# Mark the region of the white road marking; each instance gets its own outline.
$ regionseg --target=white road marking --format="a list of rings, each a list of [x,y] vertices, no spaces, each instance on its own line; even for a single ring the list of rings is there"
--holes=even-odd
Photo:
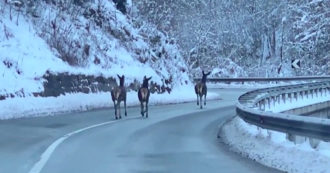
[[[40,173],[53,153],[57,147],[67,139],[72,136],[79,133],[83,132],[90,129],[118,122],[125,120],[137,118],[138,117],[131,117],[129,118],[128,118],[120,120],[114,120],[105,122],[98,124],[97,124],[80,129],[67,134],[61,137],[52,143],[42,154],[39,161],[35,163],[31,169],[30,169],[29,173]]]

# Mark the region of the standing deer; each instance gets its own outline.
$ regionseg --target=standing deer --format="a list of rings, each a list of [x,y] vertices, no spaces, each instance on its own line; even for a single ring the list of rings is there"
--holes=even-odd
[[[141,106],[141,113],[142,117],[144,117],[144,113],[146,113],[146,118],[148,118],[148,105],[150,94],[150,92],[148,88],[148,82],[151,78],[152,77],[146,78],[146,76],[144,76],[142,87],[140,88],[138,92],[138,96]],[[145,104],[145,111],[144,108],[144,102]]]
[[[197,83],[195,86],[195,92],[197,96],[197,105],[201,104],[200,105],[200,109],[202,109],[203,108],[202,103],[202,98],[204,95],[204,105],[206,105],[207,88],[206,83],[207,76],[210,75],[211,72],[210,72],[206,74],[205,74],[203,70],[202,72],[203,76],[201,82]]]
[[[121,76],[117,75],[120,81],[120,85],[119,86],[114,88],[111,92],[112,101],[114,102],[115,114],[115,119],[121,119],[120,104],[122,100],[124,102],[125,112],[125,116],[127,116],[126,103],[126,90],[124,86],[124,79],[125,79],[124,75]]]

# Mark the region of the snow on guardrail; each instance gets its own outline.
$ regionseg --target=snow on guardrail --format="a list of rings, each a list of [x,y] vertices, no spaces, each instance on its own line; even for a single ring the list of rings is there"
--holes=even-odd
[[[305,98],[314,98],[320,96],[328,96],[323,100],[326,101],[330,99],[330,80],[327,81],[310,83],[304,84],[292,85],[262,89],[251,91],[239,97],[239,101],[237,105],[237,113],[241,118],[247,122],[266,129],[274,130],[295,135],[300,135],[325,140],[330,140],[330,121],[325,119],[309,117],[304,117],[296,115],[275,113],[276,112],[270,112],[275,106],[282,103],[287,104],[293,104],[292,101]],[[309,119],[309,121],[305,120]]]

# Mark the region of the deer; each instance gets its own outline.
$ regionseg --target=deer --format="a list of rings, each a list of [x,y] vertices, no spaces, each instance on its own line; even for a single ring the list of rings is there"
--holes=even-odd
[[[145,113],[146,113],[146,118],[148,118],[148,105],[149,101],[150,93],[148,86],[148,83],[151,78],[152,77],[147,78],[145,75],[143,81],[141,88],[139,88],[138,93],[138,97],[140,102],[141,108],[141,114],[143,118]],[[145,102],[145,107],[144,105]]]
[[[210,75],[211,72],[205,74],[203,70],[202,72],[202,76],[203,74],[201,81],[195,85],[195,92],[197,96],[197,106],[200,105],[200,109],[203,109],[202,102],[202,98],[204,95],[204,107],[206,104],[207,89],[206,82],[207,76]]]
[[[124,81],[125,77],[124,75],[120,76],[117,74],[118,77],[120,82],[120,85],[114,88],[111,92],[112,102],[113,100],[115,111],[115,119],[121,119],[120,104],[122,100],[124,102],[125,112],[125,116],[127,116],[126,101],[126,94],[127,96],[126,90],[124,86]]]

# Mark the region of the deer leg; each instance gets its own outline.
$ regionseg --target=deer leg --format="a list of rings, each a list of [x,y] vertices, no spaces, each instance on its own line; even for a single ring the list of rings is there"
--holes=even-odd
[[[146,118],[148,118],[148,102],[146,102]]]
[[[115,119],[119,119],[117,117],[117,106],[115,101],[114,100],[114,104],[115,114]]]
[[[125,116],[127,116],[126,101],[125,99],[124,101],[125,112]]]
[[[206,105],[206,93],[204,96],[204,105]]]
[[[196,94],[197,96],[197,107],[199,104],[199,99],[198,94]]]
[[[202,103],[202,94],[200,97],[200,109],[202,109],[203,108]]]
[[[141,103],[141,114],[143,118],[144,116],[144,111],[143,108],[144,110],[143,103],[144,102],[139,102]]]
[[[121,114],[120,105],[120,101],[117,102],[118,106],[116,107],[118,107],[119,117],[120,120],[121,118]]]

